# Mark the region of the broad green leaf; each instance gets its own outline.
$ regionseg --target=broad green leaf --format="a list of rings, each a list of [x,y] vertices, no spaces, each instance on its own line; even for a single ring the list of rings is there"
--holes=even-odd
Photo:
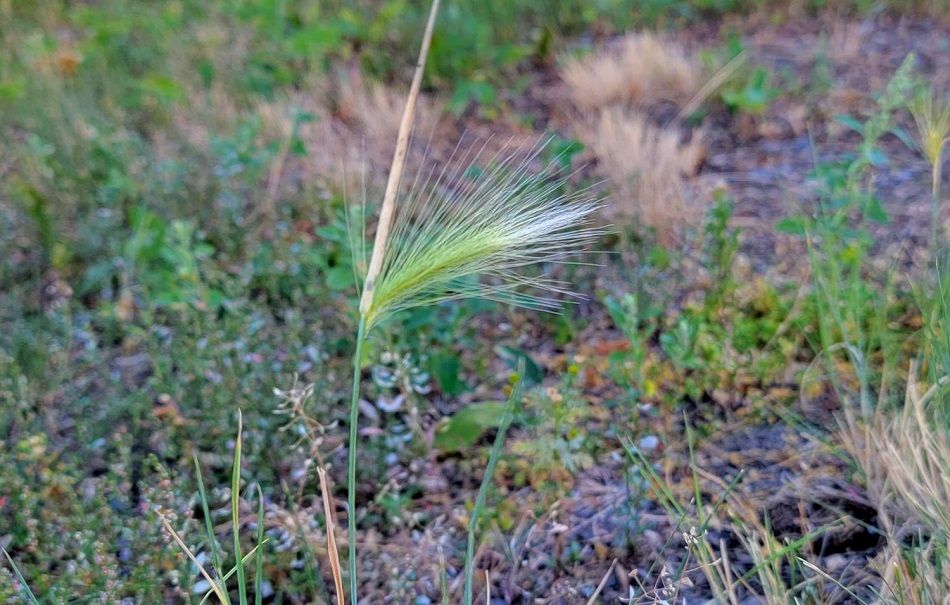
[[[499,427],[507,406],[504,402],[492,401],[473,404],[461,409],[453,415],[443,420],[435,435],[434,444],[437,449],[444,453],[449,453],[461,451],[473,445],[482,435],[486,430]]]
[[[864,128],[864,124],[851,116],[844,114],[839,114],[834,117],[834,121],[860,134],[863,134]]]
[[[805,217],[798,216],[794,217],[788,217],[781,220],[776,223],[775,228],[777,232],[788,234],[804,236],[806,231],[806,227],[807,221]]]
[[[326,274],[327,280],[327,286],[332,290],[339,291],[348,289],[354,286],[354,275],[351,267],[345,266],[337,266],[328,269]]]
[[[437,382],[442,393],[448,396],[455,396],[465,391],[469,388],[461,377],[461,364],[458,355],[443,353],[439,353],[431,357],[430,369]]]

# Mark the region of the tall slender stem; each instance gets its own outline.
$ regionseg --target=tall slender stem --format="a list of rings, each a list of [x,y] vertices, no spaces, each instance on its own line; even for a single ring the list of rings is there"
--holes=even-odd
[[[940,211],[941,201],[940,197],[942,158],[939,150],[932,166],[932,188],[931,211],[931,246],[934,257],[939,253],[940,239],[943,235],[940,223]]]
[[[505,439],[506,433],[513,419],[515,407],[521,399],[524,371],[524,361],[520,360],[517,371],[517,381],[513,386],[489,456],[487,465],[468,524],[466,554],[464,569],[464,584],[462,605],[473,605],[473,579],[475,552],[475,535],[481,514],[485,506],[489,487],[493,480],[495,468],[500,457]]]
[[[240,605],[247,605],[247,599],[243,557],[240,543],[239,526],[240,475],[242,451],[243,425],[242,412],[238,409],[238,431],[235,443],[234,457],[232,469],[231,501],[232,515],[232,527],[233,541],[239,600]]]
[[[389,233],[395,210],[395,201],[407,151],[409,137],[412,127],[416,102],[420,88],[440,0],[433,0],[430,10],[414,74],[400,126],[382,206],[370,263],[364,281],[359,306],[360,317],[353,363],[353,383],[349,419],[347,500],[348,506],[348,559],[350,598],[351,605],[357,605],[356,512],[356,454],[358,434],[358,409],[360,386],[360,364],[367,323],[367,318],[372,306],[376,280],[382,267]]]
[[[349,418],[348,459],[347,492],[347,523],[349,584],[351,605],[357,605],[357,569],[356,546],[356,471],[358,431],[358,421],[362,350],[365,337],[365,317],[361,314],[358,328],[353,361],[353,379]]]

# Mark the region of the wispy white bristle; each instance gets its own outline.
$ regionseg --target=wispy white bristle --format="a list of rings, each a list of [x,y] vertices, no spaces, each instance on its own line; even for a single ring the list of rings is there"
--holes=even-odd
[[[568,285],[544,276],[526,276],[517,270],[536,263],[564,263],[603,233],[591,223],[599,204],[585,193],[563,194],[565,179],[557,176],[553,162],[532,173],[545,146],[542,142],[520,161],[515,153],[489,158],[487,170],[475,177],[465,176],[477,171],[481,151],[466,153],[454,172],[435,176],[433,171],[419,177],[398,200],[392,234],[375,287],[373,302],[366,319],[369,326],[400,310],[454,298],[483,297],[534,308],[555,309],[559,303],[551,294],[570,294]]]

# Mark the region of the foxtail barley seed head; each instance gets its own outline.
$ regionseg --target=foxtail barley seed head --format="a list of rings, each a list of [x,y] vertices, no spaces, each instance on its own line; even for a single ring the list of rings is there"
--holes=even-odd
[[[950,139],[950,98],[940,98],[929,86],[918,92],[909,102],[908,107],[916,123],[922,151],[929,163],[933,166],[939,162],[942,148]]]
[[[473,162],[460,162],[465,170],[456,172],[451,178],[428,176],[415,182],[397,202],[392,234],[375,287],[372,303],[364,314],[368,328],[398,311],[451,299],[482,297],[531,308],[554,309],[558,303],[549,294],[569,292],[567,284],[545,276],[528,276],[518,271],[528,265],[565,262],[602,233],[590,223],[599,204],[584,193],[563,194],[564,178],[555,177],[555,164],[549,164],[537,172],[531,172],[545,146],[535,146],[526,159],[518,160],[516,154],[493,158],[485,172],[474,179],[465,176],[477,171],[478,154]]]

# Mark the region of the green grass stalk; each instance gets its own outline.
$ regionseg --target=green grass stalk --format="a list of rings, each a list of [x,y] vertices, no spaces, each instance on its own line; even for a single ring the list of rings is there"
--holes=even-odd
[[[26,603],[32,605],[39,605],[38,601],[32,592],[17,566],[6,550],[1,547],[0,548],[11,567],[18,583],[18,591],[20,594],[22,600]]]
[[[353,383],[349,414],[348,461],[347,488],[347,521],[348,561],[350,602],[355,605],[357,601],[357,595],[356,522],[356,474],[359,402],[361,370],[361,360],[366,324],[365,317],[361,315],[358,328],[353,361]]]
[[[212,566],[218,577],[216,580],[219,589],[218,594],[223,596],[227,599],[227,592],[223,584],[222,574],[223,568],[222,559],[219,545],[214,531],[206,492],[204,484],[203,477],[197,455],[193,457],[200,500],[205,523],[206,534],[211,554]],[[224,601],[222,605],[230,605],[230,601]]]
[[[193,459],[195,468],[200,500],[204,519],[206,532],[210,550],[213,568],[217,571],[223,568],[220,549],[215,534],[212,521],[202,474],[197,455],[194,455]]]
[[[242,416],[239,410],[238,415],[239,424],[237,438],[235,444],[234,459],[232,471],[231,500],[232,528],[239,601],[240,605],[247,605],[246,582],[244,570],[239,531],[240,526],[239,515],[240,473],[242,443],[243,423]]]
[[[387,243],[395,212],[395,200],[405,162],[409,139],[412,128],[415,106],[421,85],[425,65],[441,0],[433,0],[430,10],[405,108],[400,125],[381,210],[371,258],[364,282],[359,304],[360,320],[355,344],[353,382],[349,419],[347,498],[349,591],[351,605],[358,605],[356,546],[356,453],[358,430],[358,410],[362,348],[366,333],[368,314],[373,302],[376,282],[383,264]]]
[[[505,413],[499,426],[496,435],[488,460],[487,465],[468,524],[468,529],[464,576],[463,605],[473,605],[473,585],[475,533],[486,502],[488,489],[493,479],[495,468],[500,457],[506,434],[514,415],[514,408],[521,397],[525,364],[523,359],[518,362],[517,379],[508,398]]]
[[[931,215],[931,248],[935,258],[939,252],[942,236],[940,222],[941,192],[942,166],[942,156],[941,151],[938,151],[932,165]]]
[[[907,105],[914,119],[917,128],[920,150],[932,168],[931,211],[931,250],[935,257],[939,251],[940,239],[945,235],[940,224],[942,153],[944,147],[950,140],[950,98],[940,95],[929,85],[921,88],[908,100]]]

